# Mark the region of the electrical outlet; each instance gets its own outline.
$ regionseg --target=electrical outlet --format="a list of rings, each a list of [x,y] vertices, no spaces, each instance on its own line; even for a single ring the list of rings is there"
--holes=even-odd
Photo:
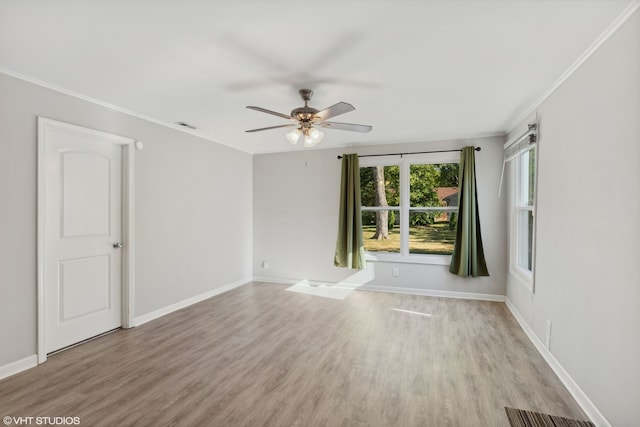
[[[392,276],[395,277],[399,277],[399,268],[393,268],[392,272]]]
[[[269,267],[269,262],[267,261],[263,261],[262,264],[262,268],[264,269],[268,269]]]

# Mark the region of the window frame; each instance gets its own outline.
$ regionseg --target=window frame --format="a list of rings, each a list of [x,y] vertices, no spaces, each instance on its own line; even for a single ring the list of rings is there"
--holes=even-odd
[[[509,269],[511,274],[532,293],[534,292],[534,276],[536,256],[536,217],[537,195],[537,177],[539,166],[539,161],[536,143],[530,148],[524,150],[513,157],[511,166],[512,186],[510,208],[510,234]],[[533,220],[530,245],[531,247],[531,270],[527,269],[520,265],[522,241],[521,231],[519,225],[519,215],[525,212],[530,212]],[[530,206],[524,199],[525,189],[528,185],[528,179],[524,178],[529,171],[523,167],[525,155],[533,150],[535,158],[533,178],[533,198]]]
[[[416,207],[410,208],[410,166],[414,164],[425,164],[460,163],[460,155],[458,150],[451,152],[407,155],[398,157],[397,155],[392,156],[364,157],[359,160],[359,168],[379,166],[399,166],[400,205],[385,207],[361,207],[361,211],[394,210],[400,214],[400,253],[378,252],[365,252],[366,261],[381,262],[446,265],[450,265],[451,255],[423,254],[409,254],[409,212],[416,212],[433,210],[458,212],[458,208],[445,207],[433,208]]]

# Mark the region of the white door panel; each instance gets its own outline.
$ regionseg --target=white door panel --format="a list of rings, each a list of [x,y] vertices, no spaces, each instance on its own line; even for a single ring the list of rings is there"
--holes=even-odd
[[[84,237],[92,235],[97,236],[108,236],[110,232],[110,205],[111,201],[110,186],[111,176],[110,178],[111,163],[109,157],[83,152],[61,152],[62,185],[62,237]]]
[[[48,127],[44,133],[45,176],[44,279],[45,295],[46,351],[51,352],[121,326],[121,302],[122,260],[121,249],[114,248],[113,244],[122,240],[122,147],[99,137],[92,131],[83,132],[82,128],[62,129]]]
[[[60,323],[71,321],[79,317],[111,309],[110,294],[110,277],[111,261],[109,255],[104,255],[59,261],[60,307],[58,319]]]

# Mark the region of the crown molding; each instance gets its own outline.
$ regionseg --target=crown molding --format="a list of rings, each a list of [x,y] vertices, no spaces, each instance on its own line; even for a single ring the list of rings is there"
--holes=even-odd
[[[149,122],[183,133],[188,134],[207,141],[229,147],[239,151],[250,153],[246,151],[212,139],[201,133],[176,124],[167,122],[129,110],[119,106],[94,98],[88,96],[35,78],[0,66],[0,73],[56,92],[60,93],[124,114]]]
[[[611,24],[578,58],[543,95],[538,98],[535,102],[507,126],[508,134],[516,130],[516,127],[530,115],[573,74],[615,33],[640,7],[640,0],[634,0],[625,9]]]

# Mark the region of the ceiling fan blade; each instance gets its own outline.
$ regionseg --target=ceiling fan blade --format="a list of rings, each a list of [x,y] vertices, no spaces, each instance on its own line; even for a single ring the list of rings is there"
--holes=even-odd
[[[246,106],[246,108],[261,112],[262,112],[280,117],[288,119],[295,120],[289,115],[285,115],[287,114],[280,113],[266,109],[260,107],[254,106]]]
[[[290,124],[280,125],[268,127],[254,129],[244,131],[246,132],[255,132],[273,129],[280,128],[298,126],[298,124],[296,123],[292,123]]]
[[[327,108],[315,114],[313,118],[323,121],[332,117],[352,111],[356,110],[352,105],[344,102],[340,102]]]
[[[372,131],[372,126],[366,125],[355,124],[334,122],[322,122],[317,124],[324,128],[360,132],[366,133]]]

